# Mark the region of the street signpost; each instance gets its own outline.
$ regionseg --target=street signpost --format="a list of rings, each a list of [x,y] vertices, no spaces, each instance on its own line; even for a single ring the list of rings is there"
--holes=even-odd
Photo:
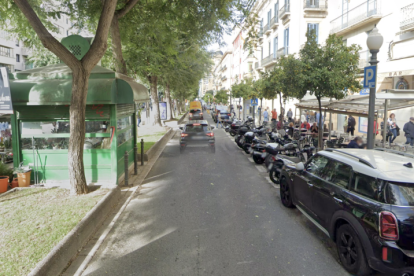
[[[371,66],[364,67],[364,80],[363,87],[369,89],[369,106],[368,111],[367,142],[367,149],[374,149],[374,140],[375,138],[373,134],[374,130],[375,110],[375,101],[377,74],[376,75],[377,70],[377,66],[375,65],[379,62],[376,59],[376,53],[370,62]]]
[[[364,80],[363,87],[366,88],[375,88],[376,82],[376,66],[369,66],[364,68]]]
[[[255,107],[258,106],[258,100],[256,97],[255,99],[251,99],[251,104],[253,107],[253,125],[255,125]]]

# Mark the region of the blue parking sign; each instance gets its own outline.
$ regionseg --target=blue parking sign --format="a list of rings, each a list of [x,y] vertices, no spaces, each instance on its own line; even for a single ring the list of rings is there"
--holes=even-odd
[[[364,77],[363,88],[375,88],[376,82],[376,66],[369,66],[364,68]]]

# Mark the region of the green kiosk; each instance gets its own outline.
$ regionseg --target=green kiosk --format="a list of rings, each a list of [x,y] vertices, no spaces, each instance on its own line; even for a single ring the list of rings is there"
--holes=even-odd
[[[58,64],[9,74],[12,100],[14,113],[11,117],[14,164],[15,168],[22,162],[25,166],[29,165],[33,170],[31,175],[33,183],[43,183],[64,186],[69,185],[68,162],[68,144],[70,135],[69,112],[72,84],[72,71],[64,64]],[[134,156],[133,152],[137,139],[136,104],[142,102],[150,101],[147,88],[126,76],[104,68],[97,65],[92,71],[89,80],[86,111],[86,130],[84,148],[84,157],[85,173],[88,184],[97,183],[104,185],[112,185],[117,184],[123,179],[125,167],[124,155],[127,150],[129,154],[129,168],[133,167]],[[73,35],[63,39],[62,43],[80,60],[89,49],[91,40],[77,35]]]

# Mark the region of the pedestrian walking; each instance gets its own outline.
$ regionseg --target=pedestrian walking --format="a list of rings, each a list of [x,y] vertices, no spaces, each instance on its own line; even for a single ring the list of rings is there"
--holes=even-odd
[[[219,126],[220,123],[221,127],[222,129],[223,127],[223,125],[221,120],[220,111],[218,108],[216,114],[216,119],[217,123],[216,128],[220,127]]]
[[[397,133],[399,129],[398,126],[394,113],[391,113],[388,119],[388,124],[390,131],[392,135],[393,136],[390,136],[389,140],[390,146],[393,143],[397,136]]]
[[[290,107],[289,110],[287,113],[288,120],[289,122],[292,121],[293,115],[293,113]]]
[[[267,107],[263,113],[264,122],[268,122],[269,120],[269,112],[268,114]]]
[[[277,115],[276,108],[274,108],[271,113],[272,114],[272,118],[271,121],[276,121],[277,119]]]
[[[354,135],[355,128],[356,124],[356,120],[355,119],[351,114],[348,119],[348,126],[347,131],[348,135],[350,132],[353,137]]]
[[[403,130],[405,134],[406,139],[407,139],[405,144],[409,144],[412,146],[414,146],[414,117],[410,117],[410,121],[405,124],[403,128]]]

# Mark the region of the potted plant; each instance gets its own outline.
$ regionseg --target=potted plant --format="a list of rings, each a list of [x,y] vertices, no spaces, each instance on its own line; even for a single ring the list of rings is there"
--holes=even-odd
[[[12,179],[13,175],[13,170],[10,168],[5,164],[1,162],[0,163],[0,193],[3,193],[7,191],[7,188],[9,184],[10,179]]]
[[[16,174],[17,174],[19,187],[26,187],[30,186],[30,181],[31,169],[27,168],[22,168],[24,167],[20,166],[19,167],[14,169],[13,173]]]

